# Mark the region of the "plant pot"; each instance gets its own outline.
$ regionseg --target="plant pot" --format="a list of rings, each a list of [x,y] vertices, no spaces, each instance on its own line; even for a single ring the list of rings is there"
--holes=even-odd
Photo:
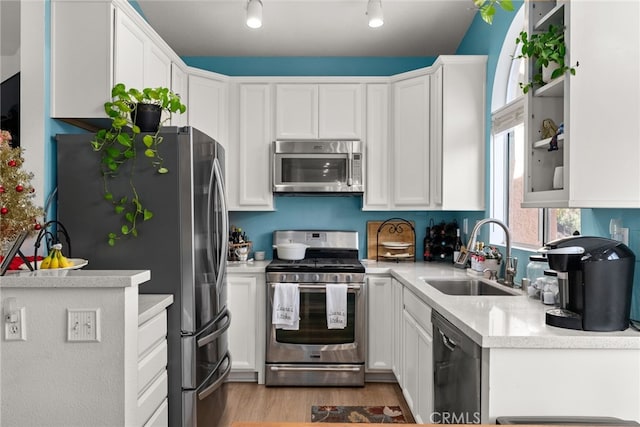
[[[159,126],[161,118],[162,110],[159,105],[152,104],[138,103],[133,111],[131,112],[132,116],[132,122],[139,127],[141,132],[156,132]]]
[[[542,79],[544,83],[548,83],[552,80],[551,76],[554,71],[560,67],[560,65],[556,63],[552,62],[551,61],[547,67],[543,66],[542,69]]]

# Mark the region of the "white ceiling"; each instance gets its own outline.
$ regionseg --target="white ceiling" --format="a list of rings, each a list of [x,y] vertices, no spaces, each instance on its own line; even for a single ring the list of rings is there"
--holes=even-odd
[[[136,0],[148,21],[179,56],[379,56],[436,56],[442,54],[454,54],[476,13],[472,0],[381,0],[385,24],[379,28],[368,28],[366,14],[367,0],[263,0],[263,26],[256,30],[245,26],[247,0]]]

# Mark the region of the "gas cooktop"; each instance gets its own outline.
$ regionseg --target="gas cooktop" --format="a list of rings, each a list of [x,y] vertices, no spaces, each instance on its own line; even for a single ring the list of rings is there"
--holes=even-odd
[[[283,271],[298,272],[340,272],[365,273],[365,268],[361,262],[357,259],[351,258],[306,258],[301,260],[287,260],[275,259],[266,267],[266,271],[271,272],[279,272]]]

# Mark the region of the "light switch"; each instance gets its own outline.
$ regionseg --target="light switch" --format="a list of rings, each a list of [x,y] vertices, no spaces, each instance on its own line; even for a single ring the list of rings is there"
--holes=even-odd
[[[101,338],[100,323],[100,311],[99,307],[94,309],[67,309],[68,318],[67,329],[67,340],[71,342],[100,342]]]

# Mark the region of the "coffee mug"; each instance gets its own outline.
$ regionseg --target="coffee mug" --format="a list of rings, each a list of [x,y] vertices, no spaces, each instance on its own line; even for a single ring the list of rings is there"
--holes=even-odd
[[[239,261],[246,261],[248,257],[248,254],[249,248],[245,246],[246,247],[242,247],[236,248],[234,252],[236,256],[237,256]]]
[[[265,252],[263,251],[255,251],[254,253],[254,257],[256,261],[261,261],[265,259]]]

